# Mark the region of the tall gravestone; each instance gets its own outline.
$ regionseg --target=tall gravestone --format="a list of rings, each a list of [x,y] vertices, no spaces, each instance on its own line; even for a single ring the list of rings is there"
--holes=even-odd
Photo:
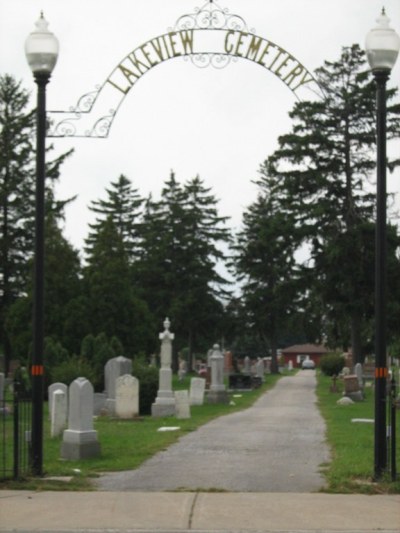
[[[175,414],[175,401],[174,394],[172,390],[172,371],[171,367],[172,361],[172,342],[174,338],[174,334],[169,331],[170,326],[170,322],[168,318],[164,322],[164,331],[159,336],[161,343],[161,352],[160,356],[161,362],[161,367],[159,371],[159,388],[155,402],[152,405],[152,417],[158,417],[169,416]]]
[[[65,384],[60,382],[56,382],[51,384],[48,388],[48,398],[49,416],[51,419],[54,392],[58,390],[60,390],[64,392],[66,396],[67,404],[68,407],[68,386]]]
[[[132,361],[129,359],[122,356],[119,356],[108,360],[104,368],[105,378],[105,389],[106,397],[105,408],[111,416],[115,415],[116,393],[116,382],[119,377],[126,374],[131,374],[132,370]]]
[[[218,344],[213,345],[213,351],[211,357],[211,382],[209,391],[207,399],[209,403],[229,403],[229,396],[226,390],[224,383],[224,357],[220,349]]]
[[[71,383],[69,390],[69,400],[68,429],[64,431],[61,452],[61,458],[69,460],[76,460],[99,456],[100,454],[100,445],[97,438],[97,432],[93,427],[93,386],[86,378],[80,377]]]
[[[364,386],[363,377],[363,373],[362,364],[357,362],[354,368],[354,373],[357,377],[360,389],[363,390]]]
[[[117,378],[116,387],[116,406],[115,408],[117,417],[123,419],[129,419],[133,418],[139,414],[139,380],[135,377],[129,374],[126,374]]]
[[[68,399],[66,391],[61,389],[57,389],[52,392],[52,400],[50,418],[51,416],[51,437],[55,437],[61,435],[67,426],[68,416]]]

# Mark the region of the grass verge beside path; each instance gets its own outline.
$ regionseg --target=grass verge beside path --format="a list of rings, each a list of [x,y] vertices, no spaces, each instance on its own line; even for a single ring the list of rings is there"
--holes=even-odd
[[[16,482],[8,481],[0,483],[0,488],[40,490],[91,490],[92,486],[90,480],[102,472],[131,470],[136,468],[156,453],[166,448],[175,442],[186,433],[196,430],[200,426],[217,417],[250,407],[263,393],[272,388],[281,376],[277,375],[267,375],[265,384],[253,391],[233,393],[231,397],[231,405],[215,404],[207,404],[191,407],[191,418],[186,420],[178,420],[174,417],[156,418],[149,416],[141,417],[136,420],[121,420],[104,417],[97,418],[94,424],[94,428],[98,433],[98,438],[101,445],[101,456],[97,458],[75,461],[60,460],[60,452],[62,437],[50,439],[50,427],[46,408],[44,419],[44,467],[45,475],[44,479],[33,478]],[[173,389],[190,389],[190,376],[186,376],[181,382],[174,379]],[[180,430],[161,432],[156,431],[163,426],[179,426]],[[57,477],[65,479],[48,479]]]
[[[400,480],[391,483],[389,474],[384,481],[377,483],[373,482],[374,460],[374,423],[366,423],[352,422],[352,419],[374,419],[374,393],[372,388],[366,387],[366,399],[362,402],[358,402],[348,406],[341,406],[336,403],[342,396],[342,392],[336,393],[330,392],[331,378],[321,375],[318,370],[318,381],[317,392],[320,411],[325,420],[327,427],[327,440],[331,448],[332,460],[330,464],[322,466],[328,485],[327,491],[337,493],[362,493],[369,494],[400,493]],[[400,442],[397,438],[397,464],[400,465]]]

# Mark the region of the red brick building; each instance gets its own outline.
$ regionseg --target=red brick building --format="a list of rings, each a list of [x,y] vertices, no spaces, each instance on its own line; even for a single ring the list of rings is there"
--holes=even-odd
[[[285,348],[281,350],[282,356],[284,357],[285,365],[288,365],[289,361],[292,361],[293,368],[300,368],[302,361],[306,359],[312,359],[318,367],[321,357],[330,351],[323,345],[307,344],[302,345],[296,345]]]

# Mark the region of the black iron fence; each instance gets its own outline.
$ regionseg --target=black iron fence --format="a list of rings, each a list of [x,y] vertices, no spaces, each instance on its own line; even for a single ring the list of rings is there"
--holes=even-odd
[[[30,473],[30,452],[32,408],[32,402],[30,397],[19,386],[15,381],[12,386],[12,391],[5,394],[4,398],[0,403],[0,479],[20,479]]]

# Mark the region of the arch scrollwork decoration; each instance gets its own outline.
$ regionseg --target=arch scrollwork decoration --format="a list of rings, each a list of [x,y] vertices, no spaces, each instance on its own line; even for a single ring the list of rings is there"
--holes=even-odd
[[[252,31],[254,34],[254,29],[250,30],[249,29],[244,19],[239,15],[235,14],[231,14],[227,8],[222,8],[213,0],[209,0],[200,8],[195,8],[194,13],[182,15],[177,21],[174,28],[175,30],[190,29],[197,29],[220,30],[225,29],[243,31]]]
[[[196,8],[194,12],[180,16],[174,26],[168,29],[167,33],[155,37],[137,47],[121,60],[101,86],[79,98],[76,105],[71,107],[68,111],[50,111],[48,137],[81,137],[104,138],[108,137],[113,121],[125,97],[142,76],[159,64],[170,59],[181,58],[200,68],[212,67],[220,70],[242,58],[257,64],[275,75],[290,89],[297,99],[301,100],[305,91],[310,91],[320,98],[324,96],[314,77],[294,56],[273,42],[256,34],[254,29],[249,28],[245,20],[239,15],[230,13],[228,9],[222,8],[213,0],[209,0],[200,8]]]

